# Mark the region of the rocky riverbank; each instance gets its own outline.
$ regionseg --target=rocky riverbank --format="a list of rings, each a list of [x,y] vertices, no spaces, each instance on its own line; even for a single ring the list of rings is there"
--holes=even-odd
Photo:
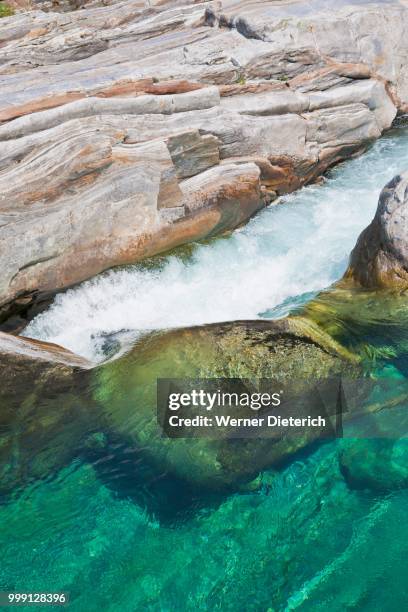
[[[229,1],[186,4],[179,2],[151,3],[126,2],[99,6],[97,2],[76,11],[60,12],[35,10],[0,19],[0,173],[1,241],[0,312],[3,320],[56,292],[115,265],[130,263],[183,244],[235,228],[281,194],[292,191],[320,176],[329,166],[358,153],[389,128],[398,111],[405,112],[408,101],[408,78],[404,60],[408,52],[404,34],[408,19],[408,7],[397,1],[381,5],[369,2],[328,8],[323,2],[306,11],[300,2],[247,5]],[[24,239],[24,249],[15,244]],[[71,9],[70,2],[59,8]]]

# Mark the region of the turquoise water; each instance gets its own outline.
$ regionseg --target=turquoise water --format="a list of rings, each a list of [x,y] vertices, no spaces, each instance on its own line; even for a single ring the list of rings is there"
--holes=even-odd
[[[232,495],[215,508],[202,509],[194,516],[175,525],[161,525],[130,500],[118,498],[99,481],[90,465],[73,465],[61,473],[56,481],[32,487],[17,501],[1,508],[1,585],[28,590],[65,590],[71,595],[70,611],[108,610],[295,610],[405,610],[408,586],[406,582],[407,559],[406,515],[408,504],[408,491],[404,490],[381,496],[348,488],[339,470],[337,456],[339,442],[321,448],[308,458],[296,461],[276,477],[264,473],[264,485],[258,493]]]
[[[289,610],[318,611],[392,611],[405,609],[408,601],[407,564],[408,542],[408,446],[404,442],[339,440],[306,449],[278,472],[264,471],[259,487],[251,491],[209,497],[203,495],[188,507],[178,503],[185,492],[175,484],[169,494],[159,482],[155,489],[144,487],[151,473],[125,486],[111,486],[118,475],[126,474],[126,449],[117,444],[107,448],[102,460],[75,461],[57,473],[16,492],[0,506],[0,585],[3,590],[36,591],[67,591],[70,595],[69,611],[160,611],[219,610],[276,612]],[[210,308],[212,319],[235,318],[237,314],[267,317],[287,312],[333,282],[343,270],[356,236],[372,217],[380,187],[398,171],[408,166],[408,131],[398,131],[376,144],[366,156],[337,168],[323,187],[311,187],[286,199],[286,204],[266,211],[234,235],[196,248],[190,256],[166,258],[157,269],[137,267],[103,276],[57,299],[55,306],[32,324],[40,337],[56,339],[62,332],[58,325],[73,323],[72,343],[95,356],[92,334],[124,328],[143,329],[184,324],[185,271],[193,295],[188,322],[200,322]],[[201,299],[194,297],[195,289],[207,287],[214,275],[214,260],[221,279],[226,283],[244,261],[243,276],[256,284],[231,293],[229,283],[223,298],[200,308]],[[169,320],[159,302],[157,318],[140,307],[126,319],[126,307],[121,309],[120,297],[129,299],[124,306],[135,304],[135,288],[144,288],[141,304],[147,308],[159,287],[169,290],[175,282],[167,309],[179,306],[178,317]],[[347,472],[350,458],[357,457],[362,469],[351,478]],[[388,365],[384,374],[403,382],[403,373]],[[97,313],[91,311],[97,295],[106,296]],[[114,312],[117,319],[106,329],[104,324]],[[402,425],[408,402],[400,403]],[[199,285],[206,266],[211,266],[203,285]],[[34,414],[23,425],[29,430]],[[82,305],[82,318],[78,317],[77,303]],[[230,312],[225,296],[232,298]],[[382,412],[378,419],[389,419]]]

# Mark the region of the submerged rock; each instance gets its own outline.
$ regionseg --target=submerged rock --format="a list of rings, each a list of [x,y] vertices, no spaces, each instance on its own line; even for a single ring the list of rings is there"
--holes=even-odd
[[[272,322],[239,322],[157,333],[138,340],[132,350],[116,360],[90,370],[89,364],[56,347],[20,338],[5,337],[20,353],[0,351],[0,366],[7,382],[0,391],[1,416],[1,449],[3,468],[0,491],[5,494],[38,478],[45,478],[77,457],[103,452],[105,443],[113,440],[123,449],[127,479],[139,473],[141,456],[150,473],[166,474],[197,490],[201,488],[223,491],[236,488],[254,479],[262,468],[278,464],[322,434],[322,428],[292,436],[288,429],[276,430],[273,436],[248,439],[234,438],[226,431],[212,438],[170,439],[164,435],[157,412],[157,378],[212,378],[271,379],[292,385],[294,401],[298,401],[296,416],[307,416],[311,399],[315,399],[314,383],[342,374],[355,375],[360,369],[355,359],[315,326],[299,318]]]
[[[0,402],[0,494],[8,494],[38,479],[43,479],[70,462],[78,455],[82,437],[89,430],[93,416],[90,409],[93,403],[89,391],[89,369],[92,364],[57,345],[7,335],[0,333],[0,373],[1,377]]]
[[[382,439],[349,441],[340,456],[340,464],[341,470],[349,486],[356,489],[367,489],[382,493],[408,487],[408,438],[397,440]]]
[[[331,385],[333,380],[351,380],[347,393],[345,421],[380,410],[383,404],[366,406],[365,401],[373,386],[373,381],[362,384],[363,370],[357,357],[310,319],[292,317],[275,321],[243,321],[153,333],[131,340],[134,344],[116,359],[96,367],[54,346],[4,335],[4,346],[9,342],[9,348],[0,353],[0,366],[7,384],[0,391],[2,421],[1,448],[4,467],[0,492],[5,493],[19,489],[33,480],[46,477],[78,457],[91,461],[110,486],[121,486],[121,481],[138,482],[142,474],[149,474],[149,481],[162,480],[164,489],[170,481],[181,483],[193,495],[205,490],[223,492],[240,489],[250,484],[263,469],[280,466],[315,440],[343,433],[338,428],[339,387]],[[328,420],[328,427],[305,428],[294,434],[290,427],[283,426],[265,434],[265,425],[253,437],[231,436],[231,430],[220,428],[213,437],[168,437],[157,409],[157,382],[158,378],[185,379],[239,379],[244,382],[268,379],[274,389],[289,389],[288,414],[300,418],[318,414]],[[390,407],[401,404],[391,395]],[[327,395],[319,393],[319,384]],[[234,416],[241,417],[239,409]]]
[[[104,407],[101,415],[109,432],[125,441],[129,447],[141,448],[159,473],[166,472],[198,488],[223,490],[236,487],[255,478],[262,468],[278,465],[323,433],[322,429],[304,429],[301,434],[293,435],[289,428],[277,429],[273,435],[262,437],[262,433],[251,439],[234,439],[229,432],[204,438],[182,439],[169,438],[165,435],[159,421],[156,407],[158,378],[198,379],[207,378],[271,379],[278,384],[292,384],[293,409],[297,417],[307,417],[312,401],[323,403],[316,393],[315,384],[340,375],[356,376],[361,371],[355,359],[315,326],[300,318],[269,322],[242,322],[218,324],[151,335],[137,343],[130,353],[95,370],[95,400]]]

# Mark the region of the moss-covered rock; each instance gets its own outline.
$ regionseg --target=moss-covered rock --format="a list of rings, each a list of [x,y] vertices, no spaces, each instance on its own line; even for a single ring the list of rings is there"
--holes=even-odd
[[[312,324],[300,318],[270,322],[239,322],[213,325],[153,334],[140,342],[125,356],[103,366],[94,372],[95,399],[103,408],[103,419],[108,430],[115,435],[127,440],[127,445],[142,448],[159,472],[164,470],[198,487],[222,489],[248,482],[267,466],[277,465],[323,432],[306,430],[302,435],[293,436],[286,430],[279,430],[273,437],[263,437],[262,433],[254,439],[230,439],[227,432],[224,437],[184,439],[171,439],[164,436],[157,417],[156,402],[156,384],[158,378],[211,378],[270,379],[290,386],[297,416],[306,416],[314,397],[316,383],[340,375],[356,376],[361,371],[355,358]]]
[[[4,2],[0,2],[0,18],[4,17],[8,17],[14,15],[15,11],[14,10],[11,6]]]

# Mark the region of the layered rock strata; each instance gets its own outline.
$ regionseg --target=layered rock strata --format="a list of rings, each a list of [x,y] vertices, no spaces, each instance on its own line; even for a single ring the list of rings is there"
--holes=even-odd
[[[280,194],[287,193],[317,178],[331,165],[358,153],[390,127],[398,110],[403,112],[408,101],[407,46],[403,32],[408,22],[408,7],[396,1],[381,5],[369,2],[333,8],[324,3],[281,2],[244,4],[230,1],[186,4],[176,1],[149,3],[134,1],[100,6],[94,2],[77,11],[20,13],[0,21],[0,258],[0,319],[25,309],[39,299],[115,265],[126,264],[180,245],[237,227]],[[23,239],[25,248],[15,247]]]

